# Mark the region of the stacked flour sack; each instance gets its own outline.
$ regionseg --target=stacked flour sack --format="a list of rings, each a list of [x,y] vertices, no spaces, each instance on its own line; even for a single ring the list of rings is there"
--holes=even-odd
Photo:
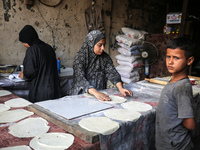
[[[147,32],[126,27],[123,27],[122,30],[123,34],[119,35],[116,36],[117,46],[118,44],[117,50],[119,53],[119,54],[115,56],[119,65],[116,68],[119,73],[121,76],[121,78],[124,83],[128,83],[135,82],[139,81],[140,77],[141,65],[142,67],[143,61],[141,55],[141,50],[142,52],[143,45],[145,38],[145,34],[149,34]]]

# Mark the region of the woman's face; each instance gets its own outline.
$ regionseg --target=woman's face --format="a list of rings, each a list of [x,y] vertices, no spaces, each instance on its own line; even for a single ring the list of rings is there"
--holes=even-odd
[[[94,47],[94,53],[97,55],[101,55],[103,53],[105,46],[105,39],[101,39]]]
[[[27,48],[31,47],[28,45],[30,44],[25,43],[22,44]]]

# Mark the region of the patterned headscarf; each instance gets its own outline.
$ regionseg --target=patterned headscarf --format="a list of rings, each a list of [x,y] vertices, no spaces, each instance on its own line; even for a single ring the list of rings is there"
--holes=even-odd
[[[84,57],[85,64],[88,68],[89,67],[88,64],[88,62],[93,62],[93,61],[97,56],[94,52],[94,47],[101,39],[105,38],[105,36],[101,31],[97,30],[92,30],[94,31],[89,32],[85,39],[85,40],[81,48],[77,54],[77,56],[81,57],[80,56],[83,58]],[[103,51],[102,55],[104,53]]]
[[[25,25],[23,29],[20,31],[19,36],[19,41],[23,42],[21,43],[25,43],[29,44],[29,46],[33,45],[34,44],[39,44],[44,42],[40,40],[36,31],[31,25]]]

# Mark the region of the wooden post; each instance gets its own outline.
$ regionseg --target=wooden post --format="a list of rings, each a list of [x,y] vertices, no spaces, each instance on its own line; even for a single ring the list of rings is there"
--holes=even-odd
[[[185,32],[185,27],[187,12],[188,0],[184,0],[183,3],[182,13],[181,24],[181,28],[179,34],[179,36],[183,36]]]

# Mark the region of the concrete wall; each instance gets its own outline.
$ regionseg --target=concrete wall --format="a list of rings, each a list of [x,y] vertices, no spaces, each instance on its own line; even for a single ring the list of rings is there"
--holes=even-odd
[[[22,64],[26,49],[18,39],[19,32],[23,27],[24,25],[29,24],[35,28],[39,35],[40,39],[48,43],[52,46],[55,46],[57,55],[61,54],[60,58],[61,60],[61,64],[67,67],[72,67],[73,63],[73,59],[76,53],[80,48],[84,40],[87,33],[86,31],[84,11],[92,5],[92,0],[63,0],[61,4],[55,7],[48,7],[42,4],[37,0],[34,1],[34,5],[31,7],[25,5],[24,0],[4,0],[0,2],[0,64],[14,64],[18,65]],[[104,23],[106,34],[106,52],[109,53],[115,65],[117,65],[115,59],[115,55],[118,54],[114,46],[115,40],[115,36],[121,33],[121,27],[126,26],[143,30],[153,33],[157,33],[162,32],[162,29],[165,24],[165,5],[158,0],[153,0],[149,1],[143,0],[96,0],[96,5],[101,6],[103,10]],[[60,0],[42,0],[50,4],[55,4]],[[10,8],[4,7],[5,2],[10,2]]]

